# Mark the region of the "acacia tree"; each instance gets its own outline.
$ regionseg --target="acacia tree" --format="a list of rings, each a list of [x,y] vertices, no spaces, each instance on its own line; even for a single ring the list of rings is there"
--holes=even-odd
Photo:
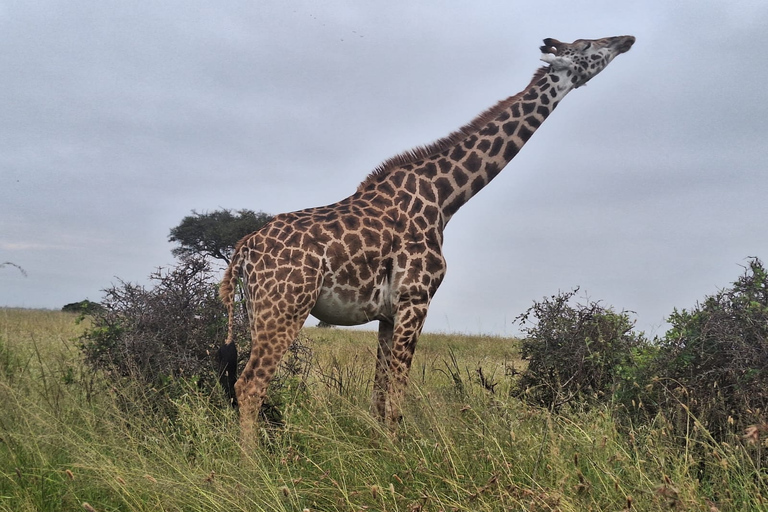
[[[256,212],[246,209],[233,211],[225,209],[204,213],[199,213],[193,210],[191,215],[184,217],[179,225],[171,229],[169,237],[169,242],[176,242],[180,245],[172,250],[173,255],[182,258],[194,255],[202,255],[229,262],[237,242],[243,237],[259,229],[272,219],[272,215],[262,212]]]

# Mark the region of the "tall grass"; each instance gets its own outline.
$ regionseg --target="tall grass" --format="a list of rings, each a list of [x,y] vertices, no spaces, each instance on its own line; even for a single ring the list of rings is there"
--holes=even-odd
[[[368,412],[375,355],[375,334],[348,330],[306,329],[315,357],[308,380],[282,387],[283,427],[262,430],[260,443],[245,451],[238,444],[237,413],[223,406],[222,396],[201,396],[193,386],[172,403],[173,415],[151,407],[153,390],[112,382],[82,366],[75,339],[83,328],[73,316],[55,312],[0,310],[0,510],[295,511],[307,510],[468,511],[519,510],[597,511],[602,510],[765,510],[766,477],[754,463],[759,444],[698,442],[673,439],[663,418],[636,428],[608,407],[555,415],[509,397],[513,368],[521,368],[516,340],[456,335],[423,335],[414,360],[404,422],[394,435],[384,431]],[[691,417],[690,429],[704,428]]]

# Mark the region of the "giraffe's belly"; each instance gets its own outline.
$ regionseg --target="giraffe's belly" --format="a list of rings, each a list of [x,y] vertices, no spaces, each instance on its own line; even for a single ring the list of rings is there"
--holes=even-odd
[[[389,291],[385,289],[385,285],[381,285],[372,290],[349,290],[323,287],[317,301],[310,313],[315,317],[330,324],[351,326],[364,324],[374,320],[387,319],[392,320],[392,309]]]

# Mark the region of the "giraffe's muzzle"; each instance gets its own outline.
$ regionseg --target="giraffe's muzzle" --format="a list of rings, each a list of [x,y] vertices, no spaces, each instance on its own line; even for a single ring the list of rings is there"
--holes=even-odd
[[[634,36],[620,36],[615,38],[616,42],[613,44],[619,53],[624,53],[630,50],[635,41],[636,40]]]

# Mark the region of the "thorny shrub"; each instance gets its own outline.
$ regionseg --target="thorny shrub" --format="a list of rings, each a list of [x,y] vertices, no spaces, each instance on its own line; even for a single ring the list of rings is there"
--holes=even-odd
[[[104,371],[114,378],[128,378],[158,390],[169,390],[174,381],[181,379],[195,383],[199,389],[210,390],[216,381],[215,347],[226,337],[226,311],[218,298],[214,275],[209,263],[202,257],[189,257],[170,269],[159,269],[148,277],[154,285],[150,288],[122,281],[106,289],[101,309],[94,310],[91,325],[80,339],[86,363],[95,369]],[[241,338],[246,326],[243,318],[237,322]]]
[[[716,439],[724,440],[728,433],[743,432],[750,424],[766,424],[768,407],[768,273],[760,259],[752,258],[741,277],[729,288],[710,296],[690,310],[674,311],[668,320],[672,326],[660,341],[659,353],[654,365],[655,380],[651,396],[647,399],[671,417],[677,416],[680,424],[690,414],[696,417]]]
[[[515,394],[528,401],[556,410],[565,404],[578,400],[582,405],[593,401],[608,402],[632,386],[635,353],[645,342],[643,335],[633,331],[634,324],[625,312],[618,313],[595,302],[589,301],[585,304],[572,304],[572,300],[579,289],[567,292],[562,292],[534,303],[528,310],[516,319],[525,335],[521,349],[523,358],[529,361],[514,391]]]
[[[107,373],[113,382],[120,379],[134,386],[115,385],[112,389],[124,395],[122,402],[127,408],[148,407],[162,414],[174,416],[173,399],[193,390],[223,398],[224,392],[215,391],[219,376],[218,348],[225,339],[227,332],[226,310],[218,296],[218,278],[207,259],[201,256],[190,256],[182,259],[176,266],[169,269],[159,269],[148,277],[154,286],[146,287],[121,281],[107,289],[101,307],[93,310],[91,324],[79,340],[87,364],[94,369]],[[305,382],[312,354],[307,337],[300,337],[294,341],[273,380],[268,401],[280,405],[289,379]],[[234,309],[234,338],[239,352],[238,375],[242,369],[250,352],[250,338],[247,315],[243,306]],[[136,397],[136,383],[141,390]]]

